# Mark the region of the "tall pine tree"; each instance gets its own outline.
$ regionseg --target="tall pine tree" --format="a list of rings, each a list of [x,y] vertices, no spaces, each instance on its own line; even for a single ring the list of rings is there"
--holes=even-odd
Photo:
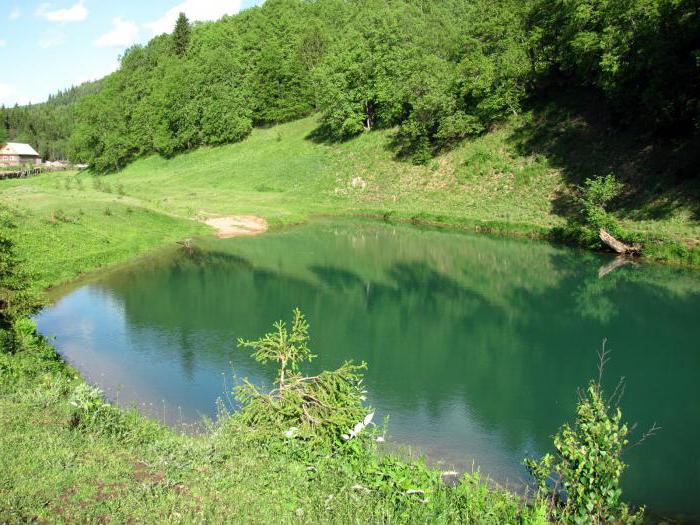
[[[178,17],[173,34],[173,48],[175,55],[182,57],[185,55],[190,40],[191,32],[191,27],[188,19],[182,11]]]

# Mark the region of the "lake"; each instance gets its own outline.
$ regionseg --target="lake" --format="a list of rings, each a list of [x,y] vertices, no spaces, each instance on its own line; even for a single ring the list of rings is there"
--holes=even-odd
[[[369,221],[320,220],[256,237],[200,241],[197,251],[168,250],[75,287],[37,316],[39,329],[88,380],[98,385],[122,405],[136,404],[171,423],[195,421],[203,415],[214,416],[217,397],[229,405],[231,387],[243,377],[269,386],[275,370],[258,364],[234,344],[238,337],[258,338],[278,319],[290,319],[293,307],[300,307],[311,324],[311,348],[319,356],[309,371],[335,368],[345,360],[366,361],[368,400],[380,416],[389,416],[388,441],[411,446],[444,469],[479,467],[484,475],[517,488],[527,481],[522,458],[547,452],[560,424],[573,420],[577,390],[597,375],[597,351],[605,337],[612,352],[603,382],[611,392],[622,375],[627,379],[622,406],[626,421],[638,424],[637,437],[655,422],[663,428],[656,436],[627,452],[625,459],[630,467],[624,478],[625,497],[663,514],[700,516],[700,273],[650,264],[629,265],[610,271],[613,258],[532,241],[497,238]]]

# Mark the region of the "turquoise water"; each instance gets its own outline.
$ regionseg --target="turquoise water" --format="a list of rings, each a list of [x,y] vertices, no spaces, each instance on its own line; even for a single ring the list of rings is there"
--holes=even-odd
[[[216,398],[229,402],[231,386],[242,377],[268,385],[274,371],[256,363],[234,345],[237,337],[256,338],[298,305],[311,323],[312,348],[318,356],[311,369],[334,368],[346,360],[366,361],[369,401],[381,415],[389,415],[389,441],[410,445],[444,468],[471,469],[473,464],[488,476],[517,488],[528,480],[521,459],[546,452],[559,425],[573,418],[577,390],[598,374],[596,351],[605,337],[613,354],[603,381],[612,390],[621,375],[627,378],[622,407],[627,420],[638,425],[637,435],[655,422],[663,428],[655,437],[629,450],[625,458],[631,466],[624,479],[625,496],[665,514],[700,515],[700,277],[697,273],[653,265],[630,265],[605,273],[611,258],[530,241],[494,238],[364,221],[318,221],[308,225],[274,232],[258,237],[205,242],[194,254],[173,250],[119,270],[70,291],[37,317],[41,333],[56,337],[57,348],[89,379],[122,404],[136,403],[172,423],[214,415]]]

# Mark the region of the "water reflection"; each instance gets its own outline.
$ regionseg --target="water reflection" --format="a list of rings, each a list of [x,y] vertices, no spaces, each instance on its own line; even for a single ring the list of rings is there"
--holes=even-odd
[[[368,222],[336,223],[322,222],[256,238],[213,242],[192,254],[179,253],[153,259],[70,293],[39,317],[41,331],[58,337],[58,347],[78,368],[103,386],[121,385],[121,400],[180,406],[185,417],[214,413],[214,400],[224,392],[224,375],[232,370],[259,383],[270,383],[273,370],[260,366],[233,346],[237,337],[255,338],[298,305],[309,317],[316,369],[336,367],[345,359],[368,362],[367,382],[372,402],[381,414],[390,414],[390,434],[398,441],[413,444],[459,468],[470,468],[473,461],[494,478],[516,481],[524,477],[521,461],[526,454],[543,454],[559,424],[572,416],[577,390],[595,371],[595,351],[606,336],[615,352],[606,375],[612,385],[624,374],[629,383],[623,404],[627,417],[645,427],[658,420],[664,431],[626,457],[632,467],[624,483],[631,498],[663,509],[697,513],[700,482],[700,411],[700,390],[695,378],[700,362],[698,349],[700,292],[696,274],[655,266],[622,267],[599,277],[599,269],[611,259],[537,243],[389,226]]]

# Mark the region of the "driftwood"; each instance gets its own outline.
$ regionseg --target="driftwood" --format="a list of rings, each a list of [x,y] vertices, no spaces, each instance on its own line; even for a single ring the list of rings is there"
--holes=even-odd
[[[630,246],[618,240],[605,230],[602,227],[599,231],[599,236],[601,241],[617,253],[623,255],[640,255],[640,246],[636,245]]]

